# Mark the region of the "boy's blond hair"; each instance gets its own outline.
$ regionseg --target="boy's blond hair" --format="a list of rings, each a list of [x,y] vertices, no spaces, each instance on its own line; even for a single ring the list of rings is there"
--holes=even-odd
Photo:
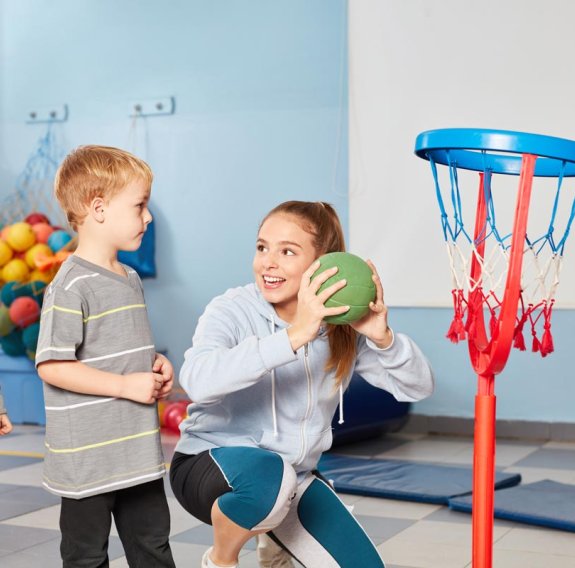
[[[75,230],[87,215],[87,209],[94,198],[100,197],[107,201],[124,189],[129,183],[135,180],[142,180],[151,188],[153,174],[147,163],[126,151],[112,147],[93,145],[85,145],[77,148],[67,155],[56,173],[54,191],[56,197],[68,220],[71,227]]]

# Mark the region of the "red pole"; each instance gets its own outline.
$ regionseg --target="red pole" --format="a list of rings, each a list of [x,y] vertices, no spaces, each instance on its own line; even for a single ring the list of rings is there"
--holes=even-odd
[[[473,561],[471,565],[475,568],[491,568],[492,563],[494,500],[495,439],[495,418],[496,398],[493,393],[494,375],[478,377],[479,383],[475,403],[474,459],[473,468],[472,519],[472,537]]]
[[[524,153],[522,163],[514,220],[513,234],[504,296],[498,320],[498,333],[488,341],[483,316],[483,306],[477,308],[473,315],[476,325],[475,337],[468,341],[471,362],[478,376],[478,391],[475,402],[475,422],[472,508],[473,568],[492,568],[494,497],[495,445],[495,411],[494,378],[505,366],[511,347],[521,287],[521,273],[529,207],[536,156]],[[484,179],[481,175],[474,237],[479,258],[483,259],[484,243],[481,238],[487,213]],[[481,276],[481,265],[475,256],[472,261],[471,276],[476,283]]]

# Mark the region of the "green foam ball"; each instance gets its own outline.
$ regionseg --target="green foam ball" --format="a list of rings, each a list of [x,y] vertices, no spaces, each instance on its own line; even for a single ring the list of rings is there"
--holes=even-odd
[[[365,316],[369,311],[369,304],[376,299],[376,288],[372,278],[372,270],[362,258],[347,252],[332,252],[319,258],[320,266],[311,279],[325,270],[337,266],[339,271],[327,280],[319,289],[318,293],[342,279],[348,280],[346,286],[335,293],[325,302],[325,307],[337,307],[348,304],[351,308],[343,314],[325,317],[324,322],[332,324],[347,324],[355,322]]]

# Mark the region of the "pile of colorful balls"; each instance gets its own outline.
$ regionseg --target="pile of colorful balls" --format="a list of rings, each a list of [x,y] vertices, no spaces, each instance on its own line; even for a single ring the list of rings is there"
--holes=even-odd
[[[71,252],[73,237],[61,227],[52,226],[48,218],[43,213],[32,213],[23,220],[4,226],[0,233],[0,347],[5,354],[11,356],[27,355],[30,359],[34,359],[38,337],[40,312],[45,288],[54,277],[60,265]]]

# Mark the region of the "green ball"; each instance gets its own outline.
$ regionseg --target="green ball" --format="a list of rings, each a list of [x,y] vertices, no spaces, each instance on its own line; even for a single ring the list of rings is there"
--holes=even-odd
[[[325,303],[325,307],[337,307],[348,304],[351,308],[343,314],[325,317],[324,322],[332,324],[347,324],[355,322],[365,316],[369,311],[369,304],[376,299],[376,288],[372,278],[372,270],[362,258],[347,252],[332,252],[319,258],[320,266],[311,279],[325,270],[337,266],[338,270],[335,275],[331,277],[319,288],[318,293],[342,279],[347,279],[347,284],[331,296]]]

